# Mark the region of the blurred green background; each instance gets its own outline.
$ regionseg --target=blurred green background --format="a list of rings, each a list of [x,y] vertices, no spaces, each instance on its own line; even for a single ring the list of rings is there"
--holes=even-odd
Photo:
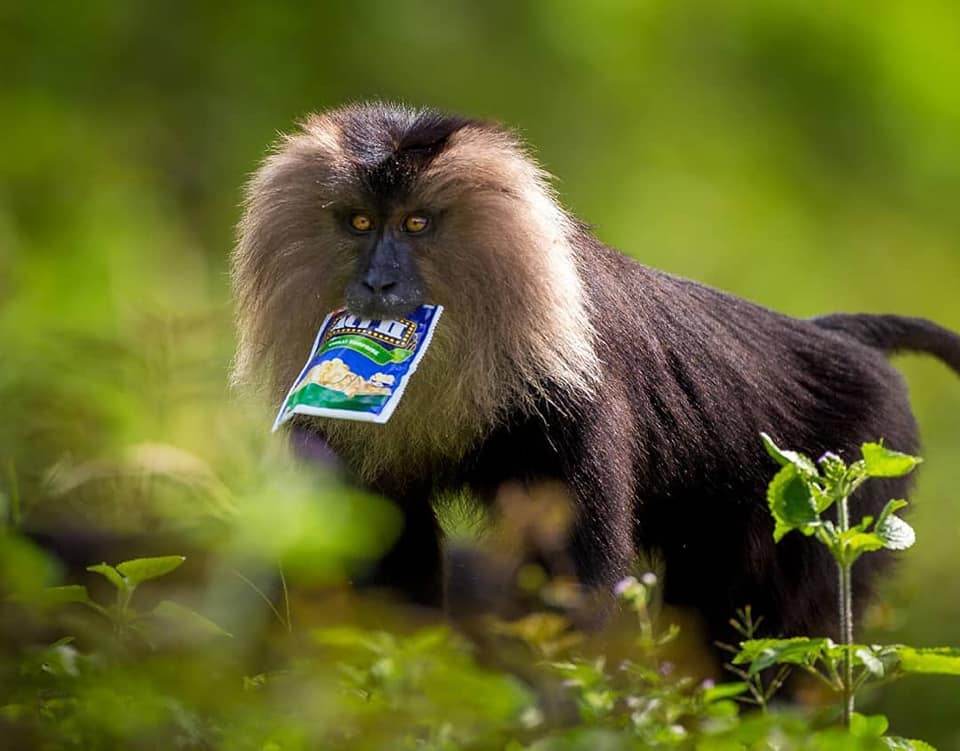
[[[275,2],[237,4],[91,0],[72,5],[42,1],[0,4],[0,455],[7,484],[15,476],[25,503],[50,495],[50,467],[100,457],[147,440],[173,443],[208,461],[227,477],[243,470],[270,441],[261,408],[229,405],[226,385],[232,346],[226,266],[243,183],[276,135],[308,112],[356,99],[385,98],[503,120],[519,129],[557,180],[563,201],[605,240],[645,263],[691,277],[801,317],[840,309],[923,315],[960,331],[960,10],[954,0],[805,3],[797,1],[557,0],[550,2]],[[889,582],[869,628],[876,640],[960,644],[960,383],[942,364],[913,357],[902,361],[925,438],[925,459],[912,517],[920,542]],[[868,709],[889,713],[894,731],[960,750],[960,685],[948,679],[914,679],[876,693]]]

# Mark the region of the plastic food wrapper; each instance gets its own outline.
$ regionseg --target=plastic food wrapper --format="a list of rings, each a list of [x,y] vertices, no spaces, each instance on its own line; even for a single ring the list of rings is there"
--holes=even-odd
[[[421,305],[406,317],[395,320],[365,319],[343,310],[332,311],[323,321],[306,364],[288,393],[273,426],[274,432],[295,414],[303,414],[377,423],[387,423],[429,345],[443,308],[438,305]]]

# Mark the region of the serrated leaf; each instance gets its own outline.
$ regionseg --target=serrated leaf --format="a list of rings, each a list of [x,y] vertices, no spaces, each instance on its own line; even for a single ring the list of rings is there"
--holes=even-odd
[[[877,519],[877,525],[881,524],[892,514],[908,505],[907,501],[903,500],[890,500],[884,507]]]
[[[116,566],[117,571],[124,576],[130,586],[136,586],[145,581],[159,577],[171,572],[180,566],[185,560],[185,556],[164,556],[160,557],[139,558],[123,562]]]
[[[883,663],[871,650],[863,648],[859,648],[854,651],[854,655],[867,670],[874,676],[881,679],[885,673],[885,668]],[[880,733],[885,732],[885,729]]]
[[[801,475],[808,477],[815,477],[819,475],[815,463],[807,456],[798,452],[779,448],[767,433],[761,431],[761,437],[768,454],[782,466],[794,466]]]
[[[892,751],[938,751],[935,747],[924,741],[893,736],[887,736],[880,739],[886,747]]]
[[[112,566],[105,563],[85,567],[87,571],[97,573],[106,578],[113,586],[119,590],[123,590],[128,586],[120,573]]]
[[[231,636],[231,634],[209,619],[192,609],[169,600],[162,600],[152,611],[153,616],[165,621],[176,630],[192,637],[198,637]]]
[[[909,673],[926,673],[952,675],[960,675],[960,648],[947,647],[935,648],[917,648],[905,646],[898,646],[895,651],[899,659],[899,666],[902,671]]]
[[[742,643],[740,652],[733,659],[734,664],[749,664],[748,672],[751,676],[775,664],[813,665],[832,644],[831,640],[820,638],[797,637],[788,639],[771,639],[749,640]]]
[[[871,477],[899,477],[909,474],[922,460],[916,457],[889,449],[878,443],[864,443],[861,448],[867,475]]]
[[[866,515],[862,518],[860,523],[854,526],[850,527],[850,529],[859,532],[866,532],[873,522],[874,518],[870,515]]]
[[[774,527],[773,536],[775,543],[779,542],[786,534],[794,530],[795,527],[784,523],[779,520],[777,520]]]
[[[854,529],[841,534],[839,540],[842,546],[846,563],[851,564],[864,553],[879,550],[885,547],[885,538],[874,532],[867,533]]]
[[[882,522],[876,525],[875,534],[883,540],[883,547],[893,550],[903,550],[912,547],[916,540],[916,534],[912,527],[900,517],[890,514]]]
[[[809,489],[811,493],[811,497],[815,510],[819,514],[826,510],[835,502],[835,498],[829,493],[824,491],[819,485],[814,484]]]
[[[812,498],[796,467],[792,464],[787,464],[774,477],[768,486],[767,495],[768,504],[776,523],[773,540],[778,541],[789,531],[795,529],[809,535],[820,521]]]

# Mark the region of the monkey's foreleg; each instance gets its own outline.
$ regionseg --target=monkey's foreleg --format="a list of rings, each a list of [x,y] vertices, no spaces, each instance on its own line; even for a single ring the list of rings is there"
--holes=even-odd
[[[358,582],[361,586],[395,591],[408,601],[423,606],[441,608],[443,603],[443,562],[440,526],[433,510],[425,499],[420,498],[399,504],[404,516],[402,529],[391,547],[368,575]]]
[[[577,580],[587,593],[587,609],[583,614],[586,620],[573,615],[581,627],[601,627],[612,614],[615,604],[614,590],[617,583],[632,571],[636,553],[629,532],[632,526],[628,499],[610,493],[608,488],[587,498],[578,498],[578,508],[566,549],[568,558],[573,562]]]
[[[575,453],[568,467],[566,482],[575,499],[574,515],[566,545],[567,556],[573,563],[578,582],[590,592],[591,624],[602,625],[612,612],[615,604],[614,588],[618,581],[633,571],[636,556],[633,532],[635,524],[635,504],[634,451],[617,415],[630,413],[627,403],[611,397],[583,427],[581,450]]]

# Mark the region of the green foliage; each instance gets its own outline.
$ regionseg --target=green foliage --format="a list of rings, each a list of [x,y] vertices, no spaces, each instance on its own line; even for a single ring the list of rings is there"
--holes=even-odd
[[[651,599],[656,578],[649,573],[640,580],[630,577],[619,584],[618,590],[624,603],[636,616],[637,628],[635,655],[611,671],[604,657],[589,658],[581,657],[547,663],[557,672],[575,700],[581,722],[585,725],[619,729],[641,748],[670,748],[687,746],[694,737],[720,736],[736,727],[737,707],[730,700],[747,690],[745,684],[735,683],[717,685],[707,682],[694,686],[690,679],[671,677],[664,669],[661,653],[679,634],[672,626],[659,633],[650,614]],[[561,747],[560,738],[581,740],[579,731],[573,734],[562,733],[542,746],[546,748]],[[612,743],[616,736],[607,735],[609,739]]]
[[[782,466],[768,486],[768,503],[775,522],[775,542],[792,530],[814,537],[827,547],[838,566],[840,589],[840,619],[843,643],[838,645],[828,638],[753,639],[755,628],[748,609],[733,624],[746,638],[737,649],[727,647],[734,655],[730,669],[747,680],[754,702],[765,708],[771,694],[760,678],[764,670],[779,669],[771,684],[780,685],[787,669],[799,668],[843,695],[843,722],[854,737],[881,739],[888,748],[924,747],[906,739],[884,737],[888,724],[886,717],[867,718],[853,711],[855,693],[871,680],[887,682],[910,673],[960,674],[960,650],[953,648],[920,649],[903,645],[869,645],[853,643],[851,567],[861,555],[884,548],[901,551],[915,544],[914,530],[894,513],[908,505],[903,500],[889,500],[875,521],[869,515],[853,526],[849,520],[848,499],[867,479],[900,477],[912,472],[921,460],[886,448],[877,442],[862,445],[862,459],[847,466],[836,454],[828,453],[815,462],[803,454],[779,448],[767,434],[761,434],[767,453]],[[836,523],[820,515],[836,505]]]
[[[767,501],[775,522],[774,540],[778,541],[791,530],[810,536],[814,535],[827,546],[840,566],[849,567],[864,553],[885,548],[899,550],[911,547],[915,541],[914,530],[894,513],[907,505],[905,501],[895,499],[888,502],[877,519],[867,516],[855,525],[834,522],[821,516],[836,504],[845,506],[847,498],[869,478],[899,477],[910,473],[922,460],[886,448],[876,442],[862,445],[863,459],[848,466],[836,455],[827,454],[819,460],[819,467],[808,457],[799,453],[780,449],[767,434],[761,434],[768,453],[783,466],[768,486]],[[845,518],[846,512],[842,511],[839,518]]]
[[[373,632],[341,627],[312,632],[313,641],[338,661],[340,670],[341,712],[346,721],[337,732],[355,738],[360,745],[372,743],[371,731],[385,734],[380,743],[408,734],[419,739],[424,748],[453,748],[468,745],[485,746],[497,740],[504,741],[502,729],[520,723],[524,712],[530,709],[533,697],[519,682],[508,675],[491,673],[478,668],[471,657],[469,646],[445,627],[426,628],[404,638],[385,632]],[[527,723],[536,719],[528,715]]]
[[[92,602],[85,586],[81,585],[66,585],[62,586],[52,587],[45,588],[36,592],[29,598],[31,602],[39,605],[54,606],[72,603],[82,603],[87,604]]]
[[[897,648],[897,656],[899,660],[899,668],[905,673],[931,673],[955,675],[960,675],[960,648],[917,648],[902,646]]]
[[[241,655],[264,637],[240,633],[231,639],[215,622],[169,599],[141,612],[132,591],[159,585],[185,562],[177,555],[90,566],[122,596],[122,605],[99,606],[84,586],[68,585],[40,589],[38,598],[19,602],[14,606],[51,625],[72,623],[79,633],[26,651],[3,652],[0,670],[14,668],[19,677],[0,692],[0,719],[14,743],[55,748],[115,748],[137,743],[184,748],[271,749],[343,748],[360,749],[672,749],[737,749],[787,743],[789,748],[921,748],[887,737],[884,718],[856,718],[848,735],[817,727],[799,714],[776,712],[741,719],[735,701],[750,690],[753,677],[776,661],[808,666],[833,657],[837,647],[826,640],[749,640],[735,663],[750,666],[745,680],[721,685],[676,674],[664,654],[676,643],[677,628],[660,628],[650,614],[657,580],[651,575],[624,580],[617,588],[625,612],[633,617],[628,657],[613,664],[604,655],[590,654],[562,617],[539,613],[491,628],[485,663],[509,657],[515,667],[495,669],[477,662],[474,644],[442,625],[384,630],[351,623],[298,629],[295,621],[270,639],[281,657],[255,672]],[[99,620],[61,619],[79,604],[88,606]],[[515,671],[523,663],[528,677],[522,682]],[[938,658],[957,660],[956,653],[940,653]],[[921,650],[908,654],[919,665]]]
[[[117,565],[115,570],[122,578],[123,586],[132,591],[142,582],[159,577],[171,572],[180,566],[186,558],[182,556],[166,556],[162,557],[141,558],[123,562]],[[112,583],[117,583],[114,577],[108,577]],[[110,567],[103,564],[100,568],[110,569]]]
[[[456,689],[414,720],[392,715],[388,724],[340,710],[340,665],[360,658],[321,653],[308,634],[333,615],[359,635],[372,635],[395,623],[389,607],[365,624],[350,604],[322,597],[396,535],[398,517],[377,500],[289,469],[265,434],[270,415],[247,396],[225,395],[232,348],[226,266],[243,182],[277,133],[310,110],[377,95],[506,120],[520,128],[559,183],[564,202],[609,241],[649,264],[693,277],[800,316],[836,309],[888,310],[928,316],[959,329],[956,186],[960,180],[960,38],[952,4],[941,0],[839,4],[683,2],[415,3],[403,12],[383,0],[355,4],[279,1],[238,5],[88,2],[64,9],[52,3],[6,3],[0,11],[0,55],[3,65],[0,180],[0,596],[0,675],[0,736],[9,748],[318,748],[339,725],[385,748],[470,741],[441,727],[461,696]],[[955,576],[957,513],[953,459],[960,449],[956,382],[935,364],[904,361],[930,459],[911,518],[923,541],[888,587],[884,640],[935,645],[953,638],[960,618],[960,577]],[[172,537],[189,562],[173,573],[144,583],[128,604],[135,622],[150,623],[150,640],[114,620],[116,585],[95,571],[82,581],[15,532],[20,528],[74,529]],[[844,748],[867,747],[846,733],[773,712],[774,718],[748,716],[725,735],[689,732],[684,743],[702,748]],[[954,744],[960,694],[933,681],[904,681],[873,697],[895,728]],[[618,692],[613,714],[575,727],[502,722],[509,748],[644,748],[628,728],[611,725],[623,705]],[[558,618],[523,625],[534,661],[597,658]],[[203,637],[163,601],[179,603],[234,635]],[[901,546],[910,539],[878,522],[861,531]],[[622,645],[609,641],[603,671],[616,683]],[[555,690],[575,704],[573,687]],[[914,665],[952,655],[933,652]]]
[[[727,644],[718,644],[720,648],[734,656],[733,660],[725,666],[733,674],[741,678],[746,692],[739,699],[744,702],[755,705],[765,711],[768,705],[789,675],[790,671],[790,663],[783,663],[771,677],[765,678],[760,669],[754,668],[752,662],[746,670],[741,667],[746,661],[741,657],[747,649],[747,645],[753,642],[763,620],[763,616],[753,617],[752,606],[748,605],[736,611],[736,617],[731,619],[729,623],[743,639],[739,647]]]

